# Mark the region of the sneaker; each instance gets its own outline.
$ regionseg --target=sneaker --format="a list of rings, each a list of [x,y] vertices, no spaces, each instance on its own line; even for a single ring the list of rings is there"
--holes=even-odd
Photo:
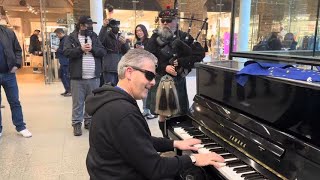
[[[153,119],[158,117],[158,115],[156,115],[150,114],[145,117],[148,119]]]
[[[28,138],[32,137],[32,135],[30,131],[26,129],[23,130],[18,132],[19,134],[26,138]]]
[[[0,134],[0,138],[2,135],[2,131]]]
[[[68,93],[67,90],[66,92],[59,94],[63,96]]]
[[[144,117],[145,117],[151,114],[149,109],[144,109],[144,110],[142,114]]]
[[[82,134],[81,124],[82,125],[81,123],[78,123],[73,125],[73,130],[74,136],[81,136]]]
[[[69,92],[63,95],[65,97],[69,97],[73,95]]]

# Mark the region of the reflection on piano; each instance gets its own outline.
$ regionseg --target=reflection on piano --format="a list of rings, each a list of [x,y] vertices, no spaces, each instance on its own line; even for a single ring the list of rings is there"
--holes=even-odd
[[[202,144],[197,145],[200,153],[214,152],[224,157],[227,165],[218,169],[207,167],[205,169],[209,179],[256,180],[271,179],[269,180],[285,179],[306,180],[319,179],[320,175],[320,125],[320,111],[316,109],[320,107],[320,84],[269,77],[251,76],[244,87],[237,85],[235,75],[244,64],[234,61],[219,61],[217,62],[197,64],[197,93],[188,115],[174,118],[167,121],[167,132],[172,139],[180,139],[197,138],[202,140]]]

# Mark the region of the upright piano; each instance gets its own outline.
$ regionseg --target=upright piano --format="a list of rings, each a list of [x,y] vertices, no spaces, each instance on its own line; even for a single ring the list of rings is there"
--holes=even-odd
[[[174,118],[167,121],[167,132],[170,138],[177,139],[198,138],[203,140],[198,153],[216,152],[226,159],[226,166],[216,169],[212,166],[204,168],[208,179],[223,179],[238,180],[242,179],[255,180],[265,179],[272,180],[316,180],[320,179],[320,84],[274,77],[250,76],[245,86],[240,86],[236,80],[236,73],[243,67],[243,63],[235,61],[216,61],[218,62],[202,63],[196,65],[197,92],[194,98],[194,102],[187,115]]]

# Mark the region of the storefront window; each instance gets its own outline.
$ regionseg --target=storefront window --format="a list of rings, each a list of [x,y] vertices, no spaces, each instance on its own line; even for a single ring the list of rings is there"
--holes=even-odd
[[[232,19],[234,26],[233,30],[234,34],[234,39],[237,41],[237,45],[233,52],[235,56],[252,57],[250,54],[254,54],[254,55],[279,57],[285,59],[285,58],[316,59],[319,48],[319,36],[316,32],[318,12],[318,0],[254,0],[248,1],[238,0],[234,0],[234,19]]]
[[[211,55],[211,60],[220,60],[227,59],[229,54],[230,38],[231,11],[231,1],[229,0],[208,0],[206,3],[208,22],[208,31],[207,38],[209,42],[209,52]]]

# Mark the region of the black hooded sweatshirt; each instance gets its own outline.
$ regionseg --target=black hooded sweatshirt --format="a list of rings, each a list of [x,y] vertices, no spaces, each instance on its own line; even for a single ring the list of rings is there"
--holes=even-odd
[[[100,88],[94,90],[92,95],[86,100],[86,110],[92,117],[92,121],[89,138],[90,148],[87,156],[86,163],[91,180],[105,179],[110,180],[153,180],[174,179],[182,170],[192,167],[191,159],[187,155],[171,157],[161,157],[158,152],[173,150],[173,141],[168,139],[152,137],[146,121],[142,115],[135,99],[119,87],[113,87],[109,85],[105,85]]]

